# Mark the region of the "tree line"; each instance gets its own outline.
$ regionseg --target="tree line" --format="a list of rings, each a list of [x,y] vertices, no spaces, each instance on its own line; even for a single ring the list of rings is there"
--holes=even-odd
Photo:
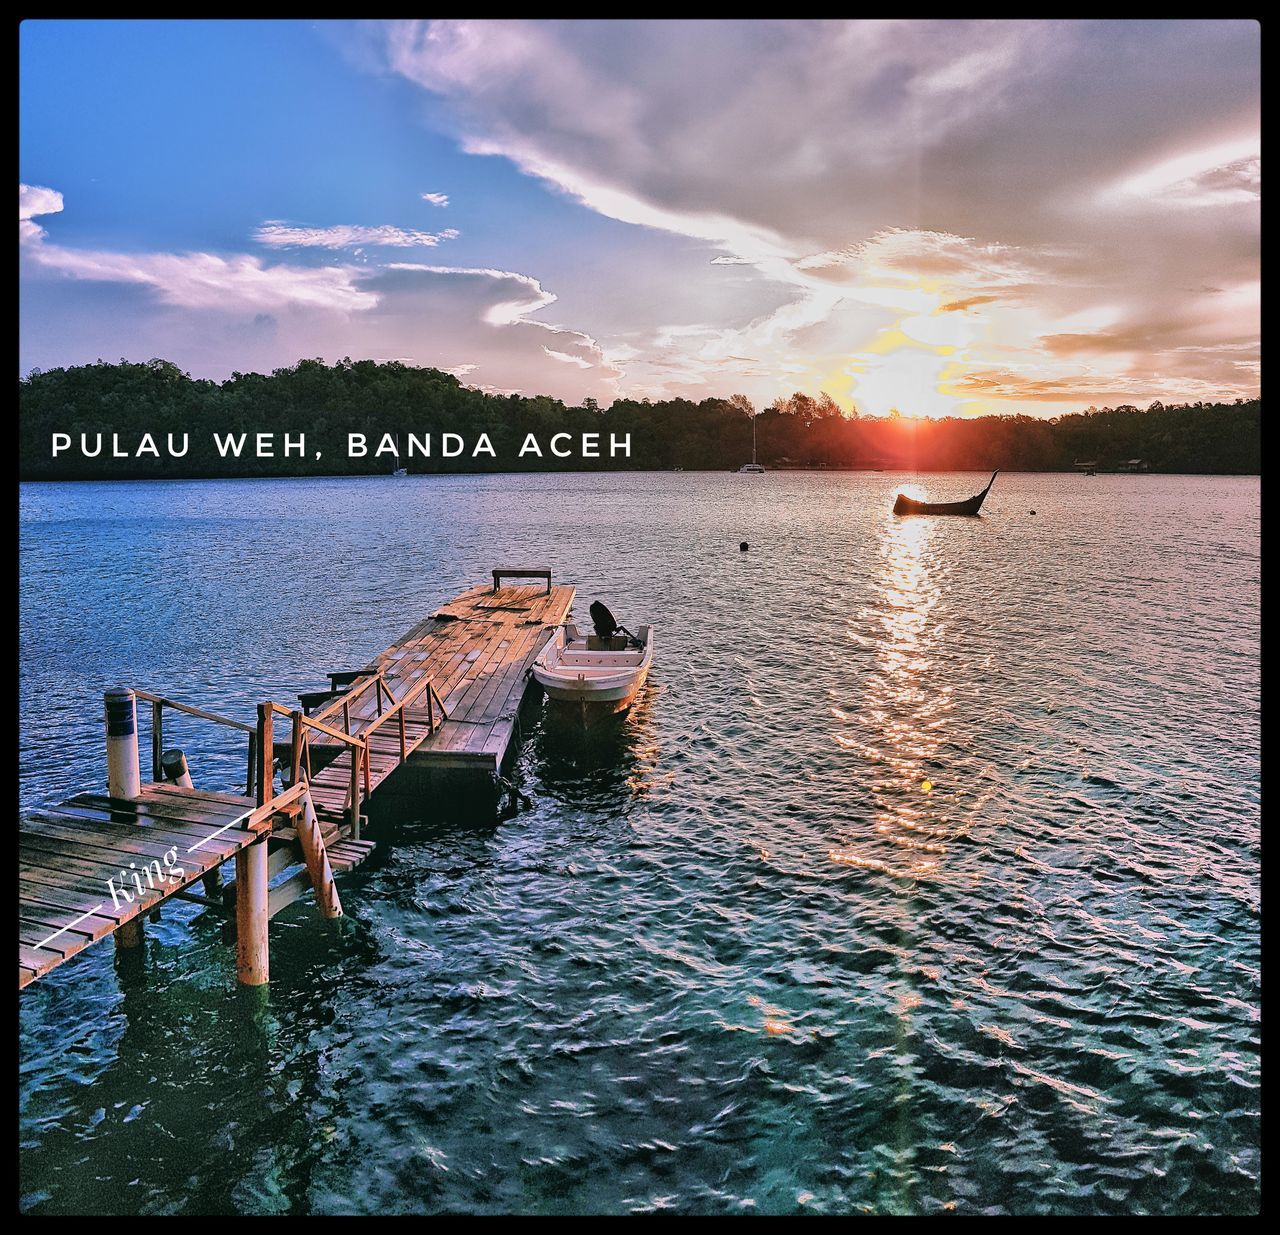
[[[848,416],[828,397],[795,393],[758,412],[745,397],[651,400],[618,399],[605,408],[588,398],[579,407],[545,396],[499,395],[468,388],[450,373],[393,362],[304,360],[268,375],[238,372],[222,383],[192,378],[169,361],[103,363],[32,372],[19,383],[19,454],[22,479],[180,478],[389,472],[395,462],[374,452],[385,434],[397,436],[404,451],[410,434],[433,436],[432,459],[401,459],[411,472],[643,469],[734,469],[751,458],[753,417],[758,460],[767,467],[1064,471],[1091,461],[1102,471],[1140,458],[1152,472],[1260,474],[1260,400],[1095,408],[1047,419],[1021,415],[926,420],[892,413],[887,417]],[[275,457],[219,457],[213,435],[253,436],[266,430],[278,439]],[[629,457],[579,458],[581,434],[629,435]],[[307,454],[285,458],[279,448],[285,435],[305,434]],[[547,443],[556,433],[569,433],[573,457],[552,459]],[[446,432],[458,435],[466,446],[455,458],[440,458],[438,443]],[[370,451],[365,458],[347,458],[348,433],[364,433]],[[168,455],[168,434],[188,435],[188,449],[181,458]],[[544,453],[518,456],[531,433]],[[64,434],[71,445],[52,457],[54,434]],[[472,454],[483,433],[493,453]],[[101,439],[96,457],[83,457],[81,434],[90,449]],[[149,434],[159,456],[137,448]]]

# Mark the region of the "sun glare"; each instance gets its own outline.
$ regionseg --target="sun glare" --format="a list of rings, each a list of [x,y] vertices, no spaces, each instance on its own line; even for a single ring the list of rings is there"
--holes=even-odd
[[[935,419],[973,412],[974,400],[954,392],[951,383],[965,370],[971,345],[980,341],[990,330],[990,318],[984,313],[944,311],[942,307],[954,298],[934,280],[920,280],[913,288],[893,288],[901,315],[892,325],[881,329],[864,347],[851,353],[837,380],[823,386],[843,404],[852,402],[863,415],[884,416],[896,409],[905,418]]]

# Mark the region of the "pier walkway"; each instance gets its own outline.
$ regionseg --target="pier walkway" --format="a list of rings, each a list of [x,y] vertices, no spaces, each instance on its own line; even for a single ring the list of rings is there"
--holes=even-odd
[[[342,911],[333,876],[360,864],[375,846],[361,837],[365,804],[382,785],[411,799],[423,781],[397,773],[444,768],[497,777],[518,733],[518,714],[531,680],[528,669],[554,629],[568,618],[576,589],[552,583],[548,568],[498,568],[490,585],[473,587],[442,606],[359,670],[330,673],[330,689],[301,696],[298,709],[261,702],[255,726],[139,690],[114,690],[107,694],[108,794],[83,793],[27,816],[19,827],[19,988],[26,986],[109,934],[122,949],[142,943],[142,923],[172,897],[199,903],[234,917],[239,981],[250,986],[268,981],[267,920],[310,890],[323,917],[337,917]],[[239,732],[247,744],[245,795],[194,788],[181,752],[163,750],[165,710],[174,710]],[[140,780],[136,702],[151,703],[152,782]],[[222,887],[221,866],[234,858],[236,880]],[[537,578],[538,584],[502,584],[509,578]]]

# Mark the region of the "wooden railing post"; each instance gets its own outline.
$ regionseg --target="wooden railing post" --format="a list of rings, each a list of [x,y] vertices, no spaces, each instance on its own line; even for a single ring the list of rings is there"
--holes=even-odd
[[[274,754],[273,731],[273,709],[270,703],[258,704],[257,751],[257,804],[261,807],[273,798],[273,772]]]
[[[400,758],[401,764],[407,759],[405,710],[403,706],[400,706],[398,714],[399,728]]]
[[[162,781],[163,770],[162,766],[163,744],[162,730],[163,726],[163,703],[156,699],[152,704],[152,744],[153,766],[153,781],[158,782]]]
[[[353,839],[359,839],[360,835],[360,749],[352,746],[351,751],[352,761],[350,791],[350,819]]]
[[[247,763],[246,796],[255,796],[255,781],[257,769],[256,765],[257,761],[256,756],[258,735],[255,729],[248,734],[248,756]]]
[[[292,718],[290,785],[296,785],[299,781],[302,759],[302,750],[304,739],[302,715],[301,710],[294,710]]]

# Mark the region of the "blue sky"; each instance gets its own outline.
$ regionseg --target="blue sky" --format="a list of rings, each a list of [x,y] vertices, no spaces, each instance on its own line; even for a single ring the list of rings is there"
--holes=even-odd
[[[1253,23],[491,22],[382,23],[31,21],[20,26],[20,369],[160,355],[201,377],[275,368],[308,356],[398,359],[447,368],[484,389],[598,398],[746,393],[761,405],[796,388],[874,413],[1057,412],[1092,404],[1250,395],[1258,385],[1258,29]]]

